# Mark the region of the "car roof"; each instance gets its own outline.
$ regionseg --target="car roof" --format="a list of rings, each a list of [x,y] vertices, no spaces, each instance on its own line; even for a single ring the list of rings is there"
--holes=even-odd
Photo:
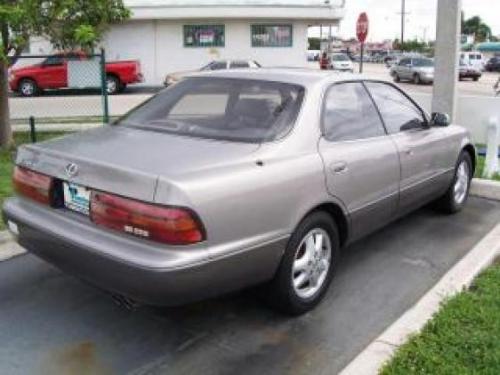
[[[300,85],[306,87],[311,87],[321,83],[333,82],[338,81],[369,80],[368,77],[359,74],[345,73],[323,70],[316,70],[308,68],[262,68],[254,70],[240,69],[206,72],[191,74],[188,77],[215,77],[222,78],[245,79],[272,81]]]

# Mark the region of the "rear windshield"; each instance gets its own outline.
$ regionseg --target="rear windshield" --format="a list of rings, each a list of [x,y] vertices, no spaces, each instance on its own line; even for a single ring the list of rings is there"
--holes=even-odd
[[[285,83],[240,79],[195,77],[186,79],[161,92],[120,120],[116,125],[121,125],[189,136],[243,142],[259,143],[279,139],[288,132],[296,120],[304,95],[304,87]]]

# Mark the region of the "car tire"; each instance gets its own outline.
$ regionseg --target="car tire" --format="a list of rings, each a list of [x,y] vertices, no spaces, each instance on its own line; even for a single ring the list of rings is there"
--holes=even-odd
[[[401,82],[400,76],[396,73],[394,75],[394,82],[398,83]]]
[[[419,74],[415,74],[413,78],[413,80],[414,84],[419,85],[422,83],[421,79]]]
[[[473,81],[476,82],[478,81],[480,77],[476,76],[474,78],[473,76]]]
[[[40,90],[37,84],[34,80],[26,78],[20,81],[18,91],[21,96],[26,97],[32,97],[37,96],[40,92]]]
[[[471,182],[473,175],[473,166],[471,158],[468,152],[462,151],[455,168],[453,179],[446,193],[436,203],[438,209],[447,214],[453,214],[462,210],[466,203],[468,198]]]
[[[288,243],[279,268],[274,278],[265,289],[268,303],[277,310],[290,315],[299,315],[307,312],[314,308],[323,298],[327,291],[333,277],[335,267],[338,262],[340,244],[337,226],[329,214],[322,211],[316,211],[305,218],[298,226],[292,235]],[[321,245],[321,251],[317,247]]]
[[[111,75],[107,75],[109,76],[106,76],[106,83],[105,81],[106,86],[106,90],[108,95],[114,95],[120,92],[121,83],[119,79],[115,76]]]

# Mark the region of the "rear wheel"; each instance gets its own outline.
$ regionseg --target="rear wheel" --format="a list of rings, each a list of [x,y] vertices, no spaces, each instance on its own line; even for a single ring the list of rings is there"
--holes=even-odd
[[[38,86],[34,80],[30,79],[24,79],[20,81],[19,86],[19,94],[24,97],[31,97],[35,96],[39,94],[39,90]]]
[[[474,78],[473,76],[473,81],[477,82],[478,81],[480,77],[476,76]]]
[[[444,212],[452,214],[460,211],[465,205],[468,198],[473,171],[472,162],[470,156],[467,152],[462,151],[455,169],[455,174],[451,184],[446,193],[446,194],[437,201],[437,206]]]
[[[413,78],[413,82],[417,85],[421,84],[421,79],[419,74],[415,74]]]
[[[323,298],[331,282],[339,254],[339,237],[337,228],[334,222],[327,213],[319,211],[308,215],[299,225],[291,237],[286,249],[280,266],[272,282],[267,290],[269,303],[280,311],[293,315],[302,314],[314,308]]]
[[[115,76],[109,74],[106,78],[106,90],[108,95],[113,95],[119,92],[120,91],[121,83],[119,79]]]

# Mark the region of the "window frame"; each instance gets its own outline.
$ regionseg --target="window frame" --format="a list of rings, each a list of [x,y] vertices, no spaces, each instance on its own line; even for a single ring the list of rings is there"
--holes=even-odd
[[[294,30],[293,23],[256,23],[250,25],[250,39],[252,48],[292,48],[294,43],[293,32]],[[267,27],[289,27],[290,31],[290,39],[289,44],[285,45],[256,45],[254,41],[254,28],[259,27]]]
[[[185,24],[182,26],[183,30],[182,29],[183,47],[186,48],[225,48],[226,37],[226,33],[225,24],[216,24],[207,23],[203,24]],[[207,27],[218,27],[222,29],[223,37],[222,44],[192,45],[188,45],[186,42],[186,33],[188,29],[201,28],[205,28]]]
[[[332,83],[327,86],[324,90],[322,96],[322,101],[320,115],[320,131],[321,135],[327,142],[332,143],[336,143],[357,142],[370,140],[379,138],[389,136],[385,123],[382,117],[381,113],[372,96],[365,84],[365,81],[372,81],[370,80],[348,80],[346,81],[341,81]],[[326,137],[325,117],[326,109],[326,102],[329,91],[335,86],[343,84],[348,84],[350,83],[357,83],[361,84],[367,94],[370,101],[374,107],[377,113],[383,129],[383,134],[371,137],[364,138],[360,138],[348,140],[331,140]]]
[[[375,106],[384,125],[385,130],[387,135],[393,135],[410,131],[419,130],[426,130],[431,128],[429,115],[418,103],[399,87],[391,83],[386,81],[365,79],[363,82],[366,89]],[[413,129],[401,130],[396,133],[391,133],[388,131],[386,123],[382,114],[376,102],[371,93],[369,87],[364,83],[374,83],[383,84],[389,86],[393,88],[400,93],[412,103],[418,110],[421,114],[424,120],[423,125],[420,129]]]

